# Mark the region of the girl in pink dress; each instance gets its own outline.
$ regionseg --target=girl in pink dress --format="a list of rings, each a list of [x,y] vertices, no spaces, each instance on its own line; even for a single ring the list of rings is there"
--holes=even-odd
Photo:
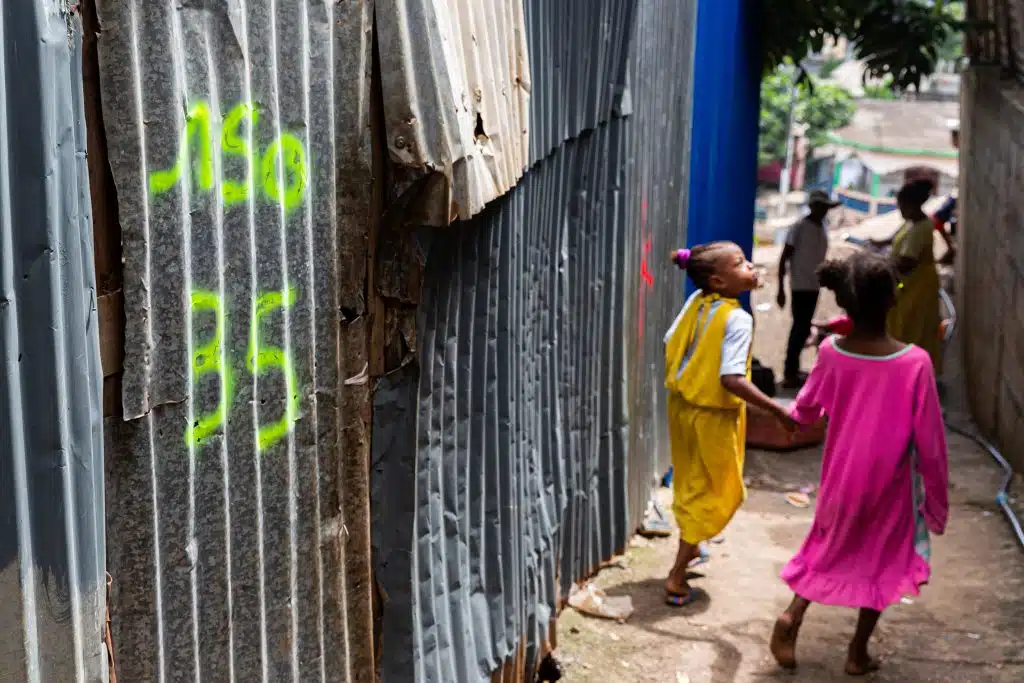
[[[771,652],[782,667],[795,668],[797,635],[806,611],[812,603],[859,608],[859,617],[844,669],[851,675],[864,675],[879,668],[868,652],[868,642],[883,610],[908,595],[916,596],[930,577],[929,533],[943,534],[948,516],[948,471],[945,432],[930,355],[916,346],[903,344],[886,335],[886,320],[898,287],[895,273],[887,259],[864,251],[844,261],[828,261],[818,270],[821,285],[833,291],[853,323],[847,337],[834,336],[822,343],[816,365],[792,407],[792,415],[800,424],[811,425],[825,415],[829,420],[815,520],[801,548],[780,574],[796,594],[789,608],[777,619],[771,639]]]

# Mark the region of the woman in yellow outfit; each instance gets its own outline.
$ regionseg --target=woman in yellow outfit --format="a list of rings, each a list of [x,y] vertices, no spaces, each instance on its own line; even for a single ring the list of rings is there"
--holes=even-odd
[[[681,535],[676,559],[666,582],[666,603],[675,606],[685,606],[698,596],[686,580],[687,565],[699,555],[699,544],[721,533],[746,497],[743,475],[747,402],[771,412],[791,430],[794,424],[783,407],[760,392],[749,379],[753,318],[741,308],[737,298],[758,285],[757,273],[737,245],[725,241],[681,250],[672,254],[672,261],[686,272],[698,291],[690,297],[666,335],[666,382],[673,470],[673,510]]]
[[[940,281],[934,256],[934,222],[923,212],[923,206],[932,193],[932,183],[926,180],[918,180],[904,185],[897,195],[897,203],[905,222],[891,239],[873,242],[878,247],[891,246],[891,254],[901,278],[901,284],[896,303],[888,317],[888,333],[897,340],[918,346],[928,352],[932,360],[936,376],[940,376],[942,368],[939,298]]]

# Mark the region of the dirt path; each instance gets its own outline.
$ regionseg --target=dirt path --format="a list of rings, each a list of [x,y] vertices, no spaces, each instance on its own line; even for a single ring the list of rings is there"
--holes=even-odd
[[[674,556],[676,539],[634,542],[623,560],[624,567],[605,570],[596,581],[612,595],[631,595],[637,612],[626,624],[596,620],[567,609],[558,620],[558,652],[568,683],[656,682],[661,683],[748,683],[777,680],[799,683],[831,683],[849,680],[843,673],[846,645],[854,627],[854,611],[813,606],[805,624],[798,651],[800,669],[794,674],[779,671],[766,648],[772,623],[791,596],[777,574],[798,547],[812,519],[813,510],[790,507],[782,494],[819,481],[820,451],[815,449],[789,454],[749,453],[746,473],[751,496],[725,533],[723,544],[712,546],[712,560],[700,570],[707,575],[696,583],[710,594],[710,601],[680,611],[663,605],[662,581]],[[1024,680],[1024,554],[992,501],[1001,476],[987,455],[966,439],[950,434],[951,519],[947,535],[933,541],[933,580],[920,597],[891,609],[883,617],[875,639],[875,654],[883,659],[883,670],[867,680],[897,683],[1018,683]],[[775,309],[765,310],[758,311],[755,354],[779,372],[789,322]],[[774,296],[774,285],[755,294],[754,305],[769,303]],[[819,315],[834,313],[834,302],[824,295]],[[953,413],[950,419],[960,421],[963,415]]]
[[[777,679],[801,683],[830,683],[849,679],[842,673],[846,644],[852,633],[855,614],[848,610],[814,607],[808,616],[799,649],[801,667],[795,675],[778,671],[765,645],[772,622],[791,596],[776,575],[801,542],[813,512],[790,507],[782,493],[816,481],[819,457],[816,450],[783,455],[752,452],[748,469],[751,497],[726,532],[724,544],[712,546],[712,560],[701,569],[707,575],[696,583],[708,591],[711,601],[680,611],[662,604],[662,579],[673,558],[676,540],[636,541],[625,557],[625,568],[606,569],[597,580],[612,595],[631,595],[637,613],[624,625],[587,618],[567,609],[559,620],[559,654],[569,683],[651,682],[738,683]],[[999,477],[985,456],[968,441],[953,436],[951,459],[953,485],[951,523],[946,537],[935,539],[933,584],[917,599],[886,612],[876,635],[875,654],[883,658],[883,670],[871,680],[906,683],[1018,683],[1024,680],[1024,555],[991,502]]]

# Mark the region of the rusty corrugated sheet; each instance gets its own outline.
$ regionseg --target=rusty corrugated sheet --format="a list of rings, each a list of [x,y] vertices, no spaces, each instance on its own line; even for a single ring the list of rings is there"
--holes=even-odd
[[[100,96],[123,241],[124,324],[123,415],[107,422],[108,566],[113,579],[111,607],[121,681],[352,681],[372,679],[372,621],[369,564],[365,294],[366,232],[370,185],[369,95],[372,13],[370,2],[313,3],[296,0],[247,0],[190,3],[142,0],[98,0]]]
[[[438,184],[423,221],[444,226],[453,218],[466,219],[478,213],[484,205],[508,191],[519,180],[527,163],[529,134],[530,72],[526,51],[522,0],[376,0],[375,6],[380,53],[388,152],[393,161],[412,175],[439,174],[445,181]]]
[[[0,355],[0,541],[0,681],[106,683],[107,661],[103,642],[106,586],[104,572],[102,406],[97,303],[94,277],[81,74],[81,23],[57,2],[5,2],[0,9]]]
[[[530,168],[516,187],[472,218],[445,229],[401,233],[385,225],[391,251],[385,295],[394,298],[396,270],[417,307],[417,360],[394,368],[379,381],[374,404],[374,533],[377,576],[386,599],[383,610],[383,682],[463,682],[491,680],[527,681],[547,646],[551,622],[571,583],[593,573],[606,558],[623,549],[645,509],[653,479],[667,459],[662,388],[662,336],[682,301],[682,276],[667,265],[667,253],[684,242],[685,230],[689,117],[695,1],[668,3],[655,0],[527,0],[525,12],[532,84]],[[420,276],[407,266],[417,252],[427,254],[420,298]]]

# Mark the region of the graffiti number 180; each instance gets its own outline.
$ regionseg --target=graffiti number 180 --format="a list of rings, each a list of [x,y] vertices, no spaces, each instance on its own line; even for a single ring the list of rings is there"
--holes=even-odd
[[[246,123],[251,134],[259,120],[258,111],[248,103],[235,105],[224,117],[220,131],[219,150],[224,157],[248,160],[254,174],[259,173],[251,182],[269,200],[279,204],[289,211],[301,204],[307,188],[307,169],[306,151],[301,140],[290,133],[282,133],[272,141],[262,156],[250,147],[249,136],[243,134],[243,127]],[[216,123],[209,107],[205,102],[196,102],[188,111],[186,126],[174,165],[168,169],[153,171],[149,177],[149,193],[154,197],[167,192],[189,175],[186,169],[191,167],[195,187],[206,192],[212,191],[216,184],[215,171]],[[220,189],[225,207],[250,201],[250,179],[221,178]]]
[[[257,446],[260,452],[270,448],[288,434],[299,415],[300,402],[298,394],[298,384],[293,362],[284,349],[266,344],[262,338],[263,320],[277,309],[290,309],[296,302],[296,293],[292,287],[284,291],[275,291],[261,294],[255,302],[245,366],[253,376],[258,377],[277,371],[284,377],[286,395],[285,410],[280,419],[273,423],[260,426],[257,433]],[[233,365],[223,351],[227,330],[227,322],[222,298],[214,292],[199,290],[191,294],[192,316],[206,312],[214,316],[215,328],[212,338],[204,344],[195,345],[192,357],[192,378],[194,387],[208,374],[219,375],[221,387],[220,399],[214,411],[196,416],[186,431],[186,443],[198,445],[224,426],[233,400],[234,380]]]

